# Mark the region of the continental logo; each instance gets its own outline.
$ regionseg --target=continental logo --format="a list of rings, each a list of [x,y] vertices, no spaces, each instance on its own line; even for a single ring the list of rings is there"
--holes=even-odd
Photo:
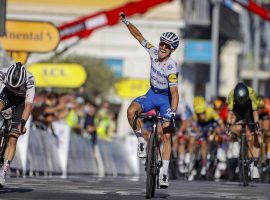
[[[59,32],[56,26],[49,22],[37,21],[30,21],[10,20],[6,20],[6,29],[7,29],[5,37],[0,37],[0,43],[3,48],[8,51],[17,52],[32,52],[48,52],[52,51],[57,48],[59,41],[60,37],[59,36]],[[20,56],[28,57],[28,54],[24,55],[16,55],[17,57]]]
[[[148,42],[147,41],[146,48],[148,49],[152,49],[150,48],[155,47],[153,45]]]
[[[177,81],[177,75],[175,74],[170,74],[168,78],[169,82],[172,83],[176,83]]]

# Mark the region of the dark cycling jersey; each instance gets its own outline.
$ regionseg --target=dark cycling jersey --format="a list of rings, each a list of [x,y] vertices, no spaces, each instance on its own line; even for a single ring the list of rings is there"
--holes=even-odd
[[[8,91],[16,96],[20,97],[24,97],[26,102],[33,103],[33,101],[35,94],[35,80],[33,75],[29,72],[27,72],[27,74],[26,83],[20,87],[18,88],[14,88],[10,87],[7,83],[7,72],[8,68],[4,68],[0,69],[0,83],[2,83],[2,85],[1,89],[3,89],[3,84]]]
[[[237,104],[234,100],[234,90],[231,90],[228,97],[228,109],[234,113],[236,117],[236,122],[237,122],[244,119],[248,122],[246,123],[254,123],[253,112],[253,111],[257,110],[257,97],[255,91],[250,87],[248,87],[249,95],[249,100],[247,101],[245,105],[241,105]],[[251,132],[254,132],[255,129],[254,126],[249,124],[248,126]]]
[[[255,91],[250,87],[248,87],[249,95],[249,100],[246,104],[246,105],[242,106],[243,108],[251,106],[252,110],[257,110],[257,97]],[[231,111],[236,110],[239,105],[236,105],[236,104],[234,100],[234,89],[230,91],[228,98],[228,109]]]

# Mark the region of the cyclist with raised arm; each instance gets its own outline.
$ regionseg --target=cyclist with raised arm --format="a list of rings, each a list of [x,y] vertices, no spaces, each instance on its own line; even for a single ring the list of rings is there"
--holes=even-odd
[[[168,169],[171,151],[171,135],[174,129],[173,125],[170,122],[175,114],[179,100],[178,89],[177,66],[176,62],[169,56],[173,53],[179,44],[179,39],[177,35],[171,32],[166,32],[161,35],[160,39],[159,48],[157,48],[148,42],[137,28],[131,23],[129,21],[124,13],[120,13],[120,17],[122,21],[127,27],[130,32],[146,50],[149,53],[151,62],[150,79],[150,83],[151,87],[146,94],[135,99],[130,105],[127,111],[127,118],[138,139],[138,157],[146,157],[146,149],[147,143],[143,137],[141,129],[141,125],[138,119],[134,124],[135,114],[137,113],[146,112],[159,106],[161,118],[163,117],[162,125],[163,129],[162,142],[163,140],[163,150],[162,154],[163,160],[163,165],[159,175],[160,188],[167,188],[169,184],[168,181]]]
[[[227,122],[226,132],[230,132],[239,135],[241,131],[241,126],[232,126],[230,125],[244,121],[248,123],[255,123],[255,125],[248,124],[249,130],[254,137],[252,141],[252,136],[247,135],[249,146],[254,148],[252,150],[253,161],[254,159],[253,165],[253,169],[251,172],[251,178],[256,179],[260,178],[259,171],[257,165],[259,160],[260,150],[260,146],[258,138],[258,134],[260,134],[261,130],[259,122],[259,115],[257,109],[257,99],[255,91],[250,87],[246,86],[243,82],[238,82],[235,88],[230,91],[228,98],[228,107],[229,111],[228,115]]]
[[[27,72],[25,66],[18,62],[13,64],[7,68],[2,68],[0,71],[0,82],[4,87],[0,94],[0,111],[8,108],[12,108],[12,122],[11,131],[8,136],[8,140],[7,147],[5,152],[4,161],[3,167],[0,173],[0,187],[4,187],[6,174],[14,157],[16,150],[16,146],[18,137],[26,132],[25,124],[29,117],[32,111],[32,105],[35,93],[35,80],[33,76],[30,72]]]

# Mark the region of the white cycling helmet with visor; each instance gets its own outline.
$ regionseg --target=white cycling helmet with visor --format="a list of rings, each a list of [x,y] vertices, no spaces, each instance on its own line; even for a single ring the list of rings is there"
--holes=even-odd
[[[26,70],[24,65],[20,62],[17,62],[10,66],[7,72],[7,84],[12,87],[15,88],[17,88],[23,85],[26,81]]]
[[[170,45],[171,49],[174,50],[179,46],[179,39],[177,35],[175,33],[171,32],[167,32],[163,33],[160,37],[160,42],[163,42]]]

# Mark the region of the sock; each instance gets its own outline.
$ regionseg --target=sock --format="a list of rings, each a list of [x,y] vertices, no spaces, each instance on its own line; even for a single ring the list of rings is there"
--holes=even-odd
[[[205,167],[207,162],[206,159],[202,159],[202,166],[204,166]]]
[[[135,132],[136,137],[139,139],[140,137],[144,137],[143,136],[141,129],[139,129],[139,130]]]
[[[4,163],[3,169],[1,175],[1,176],[5,176],[10,167],[11,161],[10,160],[6,160]]]
[[[258,158],[254,158],[254,166],[257,167],[259,159]]]
[[[179,164],[183,164],[184,159],[184,155],[179,155]]]
[[[180,155],[179,158],[180,161],[183,161],[184,159],[184,155]]]
[[[168,174],[168,170],[169,162],[171,161],[167,160],[163,160],[163,164],[161,172],[163,172],[161,173],[167,175]]]
[[[270,152],[267,152],[267,159],[270,159]]]

